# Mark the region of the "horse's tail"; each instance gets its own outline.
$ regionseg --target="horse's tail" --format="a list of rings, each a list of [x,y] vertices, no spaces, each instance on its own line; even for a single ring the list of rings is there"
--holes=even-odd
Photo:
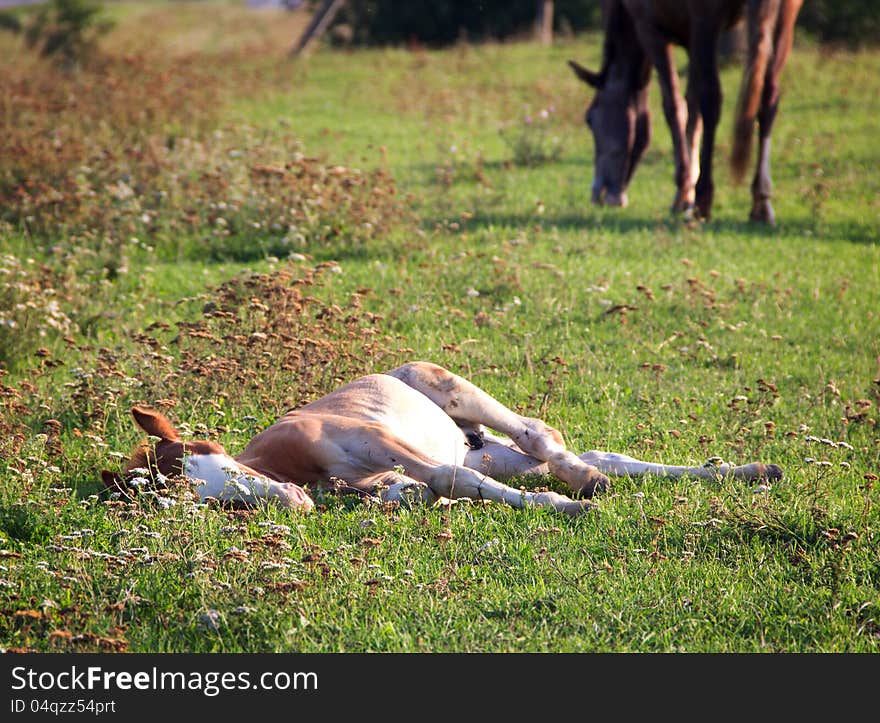
[[[761,103],[767,71],[774,52],[774,36],[782,0],[764,0],[750,7],[748,13],[748,58],[741,85],[734,125],[734,133],[731,166],[733,178],[737,182],[742,181],[748,167],[751,154],[754,132],[754,125]]]

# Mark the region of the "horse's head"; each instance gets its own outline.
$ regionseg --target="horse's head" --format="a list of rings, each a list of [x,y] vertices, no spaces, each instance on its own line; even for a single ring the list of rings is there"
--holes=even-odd
[[[641,79],[631,74],[618,74],[607,64],[600,73],[593,72],[574,61],[568,63],[578,78],[597,90],[585,114],[585,120],[593,135],[595,151],[592,199],[594,203],[621,206],[627,206],[627,188],[634,171],[650,141],[650,113],[647,103],[647,83],[642,84]]]
[[[308,512],[314,503],[300,486],[290,483],[281,483],[239,462],[229,455],[220,444],[210,441],[183,441],[171,422],[157,411],[136,405],[131,411],[137,425],[156,441],[153,445],[143,445],[136,450],[122,472],[101,471],[102,480],[107,488],[123,491],[128,485],[128,478],[137,471],[149,480],[154,482],[164,477],[185,476],[194,482],[196,491],[202,499],[209,497],[240,504],[254,504],[260,499],[272,498],[284,506],[300,508]]]

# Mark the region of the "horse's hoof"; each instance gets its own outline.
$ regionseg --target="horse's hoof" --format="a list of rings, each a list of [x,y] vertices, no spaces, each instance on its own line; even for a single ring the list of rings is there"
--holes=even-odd
[[[769,201],[765,200],[754,203],[749,217],[752,222],[765,224],[771,226],[776,225],[776,218],[772,207]]]
[[[696,204],[695,211],[696,218],[702,221],[709,221],[711,217],[711,201],[707,203],[701,203],[699,202]]]

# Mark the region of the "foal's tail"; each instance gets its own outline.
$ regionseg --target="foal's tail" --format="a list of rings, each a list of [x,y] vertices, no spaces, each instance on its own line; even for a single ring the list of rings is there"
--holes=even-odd
[[[783,0],[764,0],[748,7],[748,58],[741,85],[734,125],[734,133],[731,166],[733,178],[737,182],[741,182],[747,170],[751,153],[754,134],[754,123],[760,107],[769,65],[774,55],[774,37],[778,19]]]

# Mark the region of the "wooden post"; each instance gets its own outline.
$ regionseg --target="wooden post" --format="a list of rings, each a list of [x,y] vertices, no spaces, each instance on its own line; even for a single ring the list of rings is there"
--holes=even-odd
[[[538,0],[536,23],[536,35],[541,44],[546,45],[552,45],[553,39],[553,30],[554,0]]]
[[[304,53],[313,40],[320,38],[330,25],[337,14],[344,4],[345,0],[324,0],[313,16],[308,26],[292,50],[291,55],[298,56]]]

